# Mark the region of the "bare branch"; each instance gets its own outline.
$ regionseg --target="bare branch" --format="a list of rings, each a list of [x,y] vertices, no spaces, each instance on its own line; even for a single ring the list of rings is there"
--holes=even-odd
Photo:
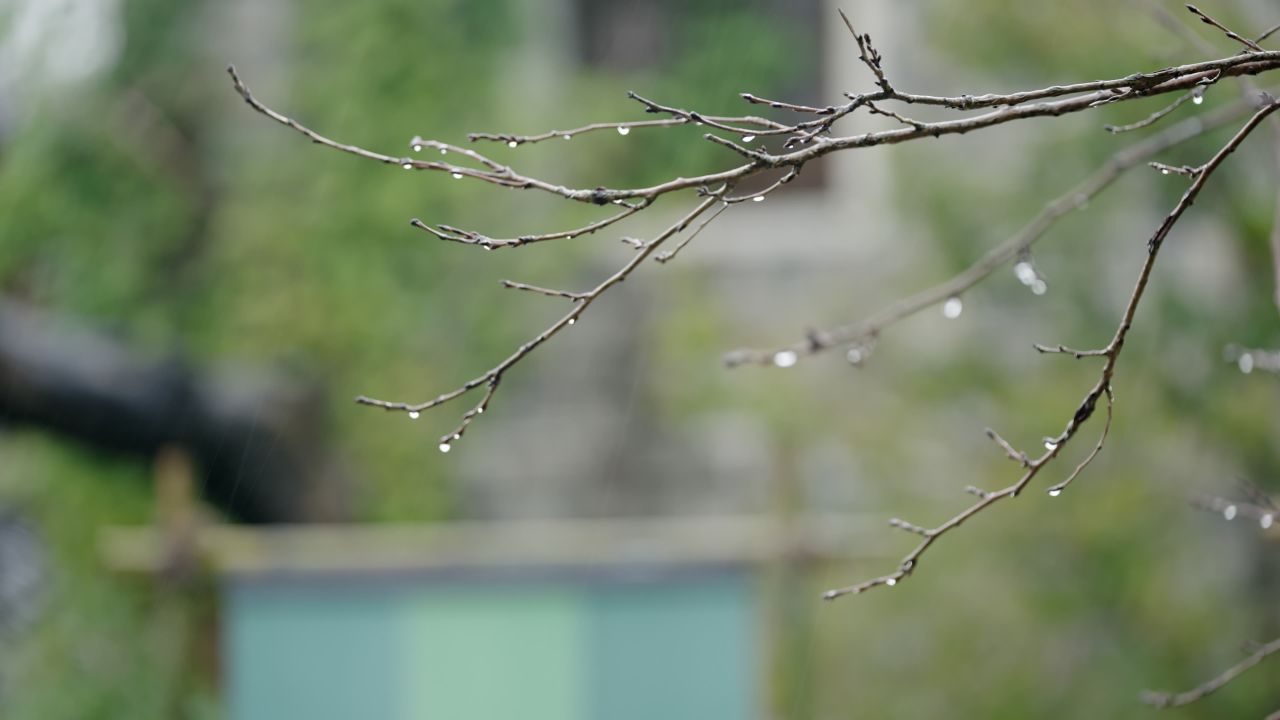
[[[493,238],[471,231],[464,230],[447,225],[440,225],[434,228],[424,223],[418,218],[411,219],[410,224],[414,227],[424,230],[443,240],[465,244],[481,246],[488,250],[521,246],[528,244],[561,239],[571,239],[592,233],[615,224],[647,208],[652,201],[643,200],[635,204],[628,204],[624,210],[607,218],[570,230],[534,235],[524,235],[513,238]]]
[[[1021,466],[1026,467],[1030,464],[1030,460],[1026,453],[1017,450],[992,428],[985,428],[985,434],[1002,449],[1011,460],[1018,462]]]
[[[1187,4],[1186,9],[1195,15],[1203,22],[1222,31],[1228,38],[1243,45],[1248,49],[1255,52],[1264,52],[1264,49],[1255,42],[1244,37],[1234,32],[1199,9],[1195,5]]]
[[[484,373],[466,382],[461,386],[425,402],[413,403],[383,400],[362,396],[356,398],[356,403],[407,413],[413,418],[424,411],[451,401],[482,385],[487,386],[487,391],[480,404],[464,415],[462,424],[451,433],[441,437],[440,446],[441,452],[448,452],[452,442],[460,439],[473,418],[484,412],[499,384],[508,370],[561,331],[575,324],[590,305],[613,286],[623,281],[647,258],[665,242],[683,230],[713,205],[722,202],[721,193],[711,193],[694,208],[645,245],[615,273],[576,300],[574,307],[565,315],[535,337],[523,344],[505,359]]]
[[[1063,345],[1049,346],[1035,343],[1034,347],[1037,351],[1043,354],[1067,354],[1079,359],[1086,357],[1105,357],[1107,353],[1106,349],[1081,350],[1067,347]]]
[[[236,90],[251,107],[262,114],[324,146],[381,163],[401,166],[406,169],[445,172],[456,178],[469,177],[505,187],[538,190],[578,202],[601,205],[621,200],[650,199],[681,190],[733,182],[772,168],[801,166],[809,161],[837,151],[904,142],[920,138],[965,133],[1027,118],[1063,115],[1093,108],[1100,101],[1124,100],[1189,89],[1209,74],[1244,75],[1261,73],[1280,67],[1280,51],[1235,56],[1100,81],[1057,86],[1022,93],[946,98],[910,95],[882,89],[879,93],[855,98],[828,117],[792,126],[797,139],[807,146],[781,155],[762,154],[762,158],[737,168],[690,178],[677,178],[650,187],[615,189],[605,188],[575,189],[516,173],[513,169],[468,149],[458,152],[487,166],[487,171],[450,163],[387,155],[334,141],[263,105],[252,94],[232,67],[227,67]],[[812,142],[835,121],[869,101],[886,99],[942,105],[959,109],[1006,106],[980,116],[848,137],[825,138]],[[424,148],[429,142],[449,153],[451,146],[433,141],[419,141]],[[1035,100],[1068,96],[1078,96],[1050,102],[1027,104]]]
[[[720,117],[665,105],[631,94],[649,112],[671,115],[661,120],[590,124],[572,130],[530,135],[475,133],[469,139],[506,142],[510,146],[608,129],[627,136],[633,128],[702,125],[738,136],[740,143],[711,134],[704,137],[734,151],[747,162],[738,166],[694,177],[677,177],[643,188],[573,188],[519,173],[510,166],[472,150],[416,136],[411,142],[412,151],[438,150],[444,159],[391,156],[333,140],[258,102],[232,67],[227,68],[236,91],[254,110],[321,145],[379,163],[448,174],[456,179],[471,178],[506,188],[536,190],[575,202],[622,207],[618,213],[575,229],[513,238],[496,238],[444,224],[432,226],[415,219],[411,224],[443,240],[493,249],[581,236],[612,226],[649,207],[663,195],[693,190],[702,198],[695,207],[650,240],[628,239],[637,252],[615,272],[588,292],[574,293],[507,281],[506,287],[573,300],[573,309],[487,371],[430,400],[414,403],[359,397],[356,402],[414,416],[484,386],[484,395],[453,432],[441,437],[441,452],[462,437],[474,418],[485,411],[508,370],[580,318],[593,301],[625,279],[651,255],[660,263],[669,260],[730,205],[761,200],[795,178],[806,163],[835,152],[978,131],[1029,118],[1057,116],[1116,102],[1193,89],[1225,77],[1253,75],[1280,68],[1280,52],[1261,51],[1114,78],[1013,93],[943,97],[898,92],[884,74],[881,57],[868,35],[857,33],[841,13],[858,44],[861,60],[876,77],[877,92],[849,96],[843,105],[820,108],[768,101],[744,93],[745,100],[815,116],[790,125],[752,116]],[[1203,132],[1209,121],[1183,124],[1119,155],[1071,194],[1048,206],[1028,227],[947,284],[899,303],[866,323],[826,332],[811,331],[801,347],[768,354],[775,363],[785,354],[792,364],[800,354],[811,354],[836,343],[857,342],[855,364],[862,360],[882,327],[941,299],[931,295],[950,286],[949,298],[975,284],[1010,257],[1027,249],[1058,217],[1078,207],[1111,182],[1120,172],[1156,152]],[[927,534],[923,543],[905,559],[898,572],[871,583],[891,585],[911,572],[917,559],[934,539],[996,501],[1015,496],[1090,416],[1099,397],[1106,393],[1110,412],[1110,378],[1154,257],[1168,230],[1194,198],[1205,179],[1247,132],[1243,132],[1198,172],[1185,198],[1151,241],[1151,252],[1123,321],[1111,343],[1100,355],[1106,358],[1101,378],[1046,455],[1034,461],[1023,458],[1024,478],[1004,490],[981,494],[979,503]],[[842,137],[830,135],[835,122],[865,106],[870,113],[892,117],[907,127]],[[937,106],[957,110],[987,110],[980,115],[933,122],[914,121],[878,103],[891,102]],[[739,180],[777,172],[778,178],[762,190],[736,196],[728,195]],[[781,153],[744,147],[758,135],[786,136]],[[669,252],[655,252],[714,207],[719,206]],[[1272,103],[1257,118],[1275,108]]]
[[[1047,492],[1052,497],[1058,497],[1065,489],[1096,457],[1102,449],[1108,436],[1112,421],[1114,397],[1113,392],[1109,385],[1103,390],[1107,401],[1105,423],[1098,440],[1091,452],[1077,465],[1067,478],[1049,488]]]
[[[1240,518],[1248,518],[1256,521],[1263,530],[1268,530],[1274,526],[1280,512],[1269,498],[1261,499],[1256,499],[1252,502],[1241,502],[1208,495],[1202,495],[1191,500],[1192,506],[1204,510],[1221,515],[1225,520],[1230,521]]]
[[[1272,654],[1280,651],[1280,637],[1261,646],[1257,650],[1240,662],[1232,666],[1213,678],[1190,690],[1179,693],[1144,691],[1140,696],[1142,701],[1157,708],[1165,708],[1183,706],[1197,701],[1215,692]]]
[[[1170,104],[1156,111],[1144,119],[1128,124],[1120,126],[1112,125],[1105,125],[1104,129],[1111,133],[1116,134],[1127,132],[1147,127],[1157,122],[1194,97],[1200,97],[1195,94],[1197,90],[1193,90],[1181,96]]]
[[[569,299],[576,302],[585,299],[586,294],[582,293],[576,293],[536,286],[504,279],[500,282],[505,288],[520,290],[553,297],[559,297]]]
[[[655,261],[664,264],[673,258],[685,247],[709,224],[714,220],[730,206],[728,202],[721,204],[714,212],[705,219],[691,232],[684,237],[672,250],[659,253],[654,257]]]
[[[748,103],[766,105],[775,109],[783,109],[799,113],[826,115],[836,112],[835,106],[827,106],[822,108],[803,105],[782,101],[762,98],[748,92],[742,92],[739,96]]]
[[[1256,370],[1274,373],[1280,373],[1280,350],[1270,350],[1258,348],[1247,348],[1232,344],[1227,346],[1224,350],[1224,355],[1226,360],[1235,364],[1242,373],[1249,374]]]
[[[871,71],[875,77],[877,83],[885,93],[893,93],[893,89],[882,70],[882,57],[872,44],[870,34],[859,34],[854,28],[851,22],[843,10],[837,9],[839,14],[847,28],[854,37],[859,49],[860,59]]]
[[[1174,166],[1159,162],[1149,162],[1148,166],[1158,171],[1163,175],[1175,174],[1193,178],[1201,172],[1203,168],[1184,165],[1182,166]]]
[[[745,364],[771,365],[778,352],[791,352],[801,357],[852,343],[859,344],[874,341],[885,329],[925,309],[959,296],[983,280],[1004,264],[1018,257],[1048,232],[1060,218],[1083,207],[1095,196],[1107,188],[1126,171],[1171,148],[1244,116],[1250,108],[1244,103],[1238,102],[1202,117],[1190,118],[1117,153],[1086,179],[1050,203],[1019,232],[991,250],[961,273],[944,282],[898,301],[861,321],[826,330],[816,331],[804,340],[789,345],[766,350],[739,349],[726,354],[723,362],[730,367]],[[1065,348],[1057,349],[1039,346],[1040,352],[1066,352],[1080,357],[1100,355],[1099,351],[1078,351]]]
[[[1193,204],[1209,178],[1266,117],[1280,108],[1280,102],[1272,100],[1255,114],[1204,166],[1204,171],[1196,177],[1148,241],[1148,254],[1140,270],[1133,290],[1112,339],[1105,349],[1105,361],[1098,380],[1082,401],[1060,435],[1045,440],[1046,453],[1031,461],[1022,476],[1014,483],[1000,490],[983,494],[978,501],[935,528],[929,529],[923,540],[904,556],[897,569],[893,572],[852,585],[827,591],[823,597],[829,600],[883,586],[893,586],[911,575],[923,555],[938,539],[1001,500],[1016,497],[1062,450],[1093,415],[1099,398],[1105,394],[1108,400],[1108,424],[1097,447],[1059,488],[1072,480],[1098,454],[1109,427],[1112,400],[1111,382],[1137,309],[1144,295],[1158,254],[1170,232],[1188,208]]]

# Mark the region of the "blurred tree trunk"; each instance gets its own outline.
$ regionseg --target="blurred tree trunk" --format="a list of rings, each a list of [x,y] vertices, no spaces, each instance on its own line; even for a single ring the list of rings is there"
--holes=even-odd
[[[197,464],[199,485],[205,499],[231,517],[248,522],[290,522],[338,518],[341,513],[344,483],[336,463],[324,450],[324,411],[319,389],[293,375],[242,369],[197,369],[180,359],[150,360],[133,353],[119,341],[19,305],[0,302],[0,420],[37,427],[107,452],[150,458],[167,445],[185,448]]]

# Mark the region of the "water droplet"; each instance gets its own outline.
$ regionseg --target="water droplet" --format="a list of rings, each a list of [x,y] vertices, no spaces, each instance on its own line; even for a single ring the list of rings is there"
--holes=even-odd
[[[1259,523],[1262,529],[1267,529],[1271,528],[1274,522],[1274,516],[1271,514],[1265,514],[1260,518]]]
[[[1254,359],[1252,353],[1242,353],[1237,361],[1238,367],[1241,373],[1247,374],[1251,373],[1254,368]]]
[[[1162,168],[1164,169],[1161,169],[1161,174],[1166,176],[1170,174],[1170,170],[1166,168]]]
[[[519,143],[514,140],[512,140],[507,143],[508,148],[514,148],[518,147]]]
[[[438,448],[441,453],[447,453],[451,451],[451,446],[448,442],[444,442],[439,444]]]
[[[1047,291],[1047,284],[1041,279],[1037,278],[1031,285],[1031,290],[1036,295],[1044,295]]]
[[[440,154],[442,155],[446,155],[448,151],[448,149],[444,147],[440,147]]]
[[[741,138],[743,143],[749,143],[753,142],[757,137],[753,135],[746,135]]]
[[[763,195],[759,196],[757,196],[753,198],[752,197],[752,201],[757,203],[761,202],[765,199]]]
[[[1051,439],[1046,438],[1044,442],[1044,446],[1046,450],[1051,452],[1057,449],[1058,444]]]
[[[1033,284],[1037,278],[1037,274],[1032,264],[1028,261],[1023,260],[1017,263],[1014,267],[1014,271],[1017,278],[1021,283],[1028,286]]]
[[[572,136],[568,134],[563,134],[565,135],[562,135],[563,140],[567,140],[566,141],[570,140]]]
[[[486,411],[484,406],[478,406],[476,410],[477,415],[478,414],[482,414]]]
[[[948,319],[954,319],[959,317],[963,310],[963,304],[960,298],[952,296],[944,304],[942,310],[944,317]]]
[[[1228,505],[1223,511],[1223,516],[1225,520],[1230,521],[1234,519],[1238,512],[1238,508],[1234,505]]]
[[[411,410],[413,411],[409,411],[408,416],[411,420],[417,420],[420,416],[420,412],[415,410]]]
[[[784,350],[776,353],[773,358],[773,363],[776,367],[783,368],[788,368],[794,366],[798,360],[798,356],[794,351],[788,350]]]
[[[413,166],[411,162],[404,162],[403,164],[402,162],[402,167],[407,170],[412,170]]]
[[[1203,98],[1202,93],[1197,93],[1193,95],[1192,100],[1194,104],[1199,105],[1203,103]]]
[[[1048,491],[1048,495],[1051,497],[1056,497],[1060,496],[1062,492],[1062,488],[1053,488]]]
[[[424,147],[420,144],[416,143],[412,146],[412,149],[416,152],[421,152],[423,148]]]
[[[628,135],[630,131],[629,127],[621,126],[617,128],[618,134],[624,136]]]
[[[450,173],[454,179],[462,179],[464,175],[458,172],[456,172]]]
[[[856,366],[861,364],[864,359],[864,354],[862,349],[856,347],[849,350],[846,355],[846,358],[849,363]]]
[[[575,317],[570,317],[567,323],[569,325],[574,325],[576,322],[577,318]]]
[[[461,433],[455,433],[453,436],[453,440],[458,440],[462,437]]]
[[[896,585],[898,581],[894,578],[888,578],[885,582],[886,586],[892,587]]]

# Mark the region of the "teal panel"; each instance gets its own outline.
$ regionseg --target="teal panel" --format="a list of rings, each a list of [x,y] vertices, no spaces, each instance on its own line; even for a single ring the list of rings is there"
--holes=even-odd
[[[574,585],[551,586],[535,583],[494,584],[482,583],[469,586],[420,589],[413,612],[412,641],[413,655],[406,668],[411,679],[413,704],[412,718],[425,720],[585,720],[587,693],[585,686],[585,604],[582,592]]]
[[[357,588],[337,582],[297,583],[231,583],[227,591],[223,628],[229,717],[235,720],[279,720],[299,717],[308,720],[395,719],[404,717],[405,684],[399,680],[405,654],[402,648],[406,614],[405,594],[378,583]]]
[[[753,587],[744,576],[726,574],[707,577],[674,577],[651,582],[602,585],[594,589],[591,614],[590,717],[594,720],[706,720],[710,718],[741,720],[758,717],[759,646]]]

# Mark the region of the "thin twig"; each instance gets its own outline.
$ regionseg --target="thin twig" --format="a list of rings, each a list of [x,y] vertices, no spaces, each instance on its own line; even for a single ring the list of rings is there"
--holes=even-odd
[[[581,301],[587,296],[583,293],[577,293],[541,287],[504,279],[501,283],[503,287],[540,294],[552,297],[557,297],[569,299],[575,301]]]
[[[1208,15],[1192,4],[1187,4],[1186,9],[1195,15],[1203,22],[1222,31],[1228,38],[1241,44],[1250,50],[1256,52],[1264,52],[1265,50],[1254,41],[1246,38],[1238,34]]]
[[[669,251],[661,252],[654,256],[655,261],[664,264],[673,258],[685,247],[709,224],[729,207],[729,203],[722,203],[717,209],[700,223],[693,231],[689,233]]]
[[[1025,467],[1030,464],[1030,460],[1026,453],[1017,450],[1007,441],[992,428],[985,428],[985,434],[1003,450],[1010,459]]]
[[[1227,669],[1213,678],[1190,690],[1179,693],[1144,691],[1140,696],[1142,701],[1157,708],[1166,708],[1187,705],[1215,692],[1249,669],[1255,666],[1268,656],[1280,651],[1280,637],[1261,646],[1254,652],[1243,660]]]
[[[1091,451],[1073,470],[1064,480],[1050,487],[1047,492],[1051,496],[1055,497],[1061,494],[1070,483],[1093,461],[1103,448],[1112,425],[1114,396],[1112,388],[1108,385],[1104,390],[1106,401],[1106,415],[1104,425],[1097,442]]]
[[[1193,99],[1197,90],[1192,91],[1180,96],[1170,104],[1156,111],[1144,119],[1128,124],[1119,126],[1113,125],[1105,125],[1104,129],[1113,134],[1117,134],[1132,131],[1150,126],[1169,114],[1188,101]]]
[[[410,224],[414,227],[424,230],[443,240],[484,247],[489,250],[501,248],[516,247],[528,244],[561,239],[571,239],[596,232],[619,222],[647,208],[651,201],[643,200],[636,204],[627,206],[623,211],[598,221],[573,229],[536,235],[524,235],[512,238],[493,238],[482,234],[445,225],[431,226],[416,218],[411,219]]]

